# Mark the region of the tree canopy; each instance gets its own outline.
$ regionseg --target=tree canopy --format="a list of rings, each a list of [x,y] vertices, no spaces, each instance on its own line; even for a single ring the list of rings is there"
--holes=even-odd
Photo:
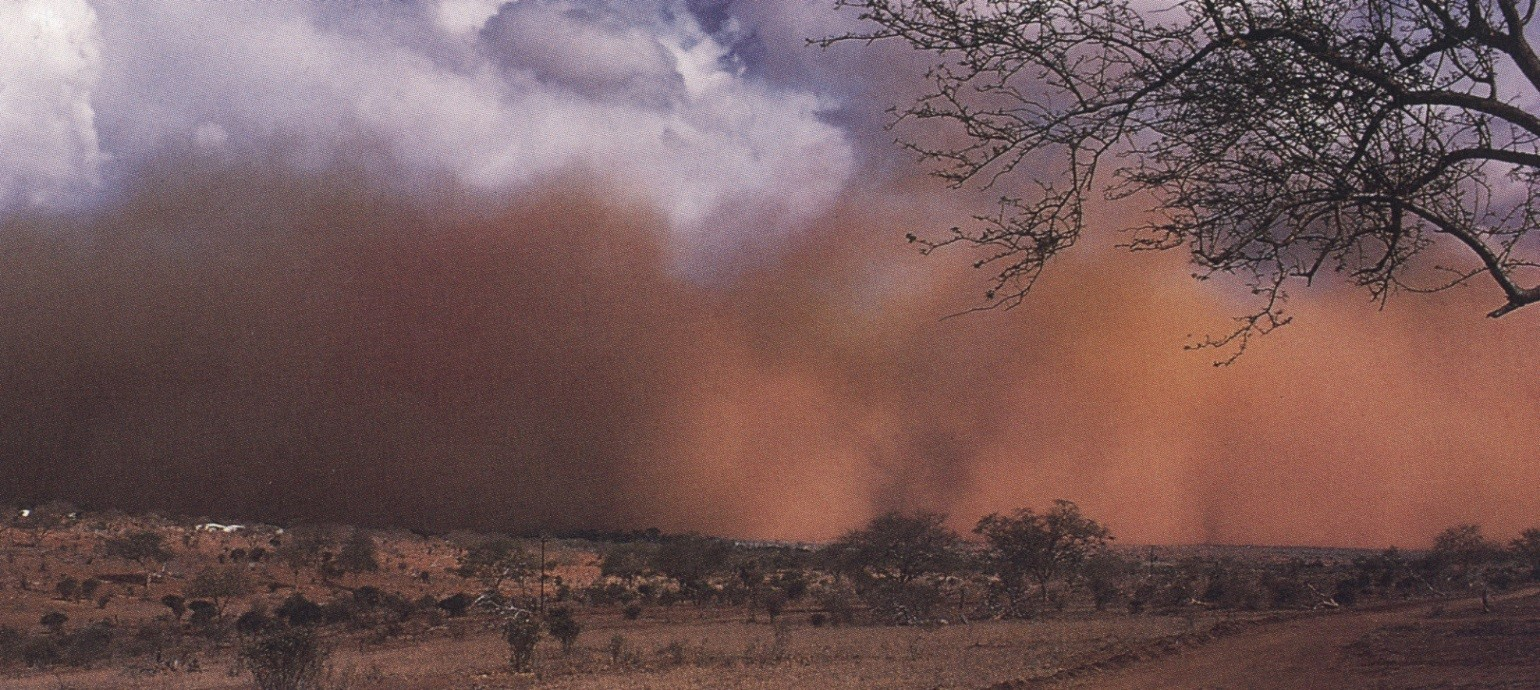
[[[1286,323],[1287,289],[1329,271],[1343,276],[1382,301],[1397,291],[1435,291],[1484,277],[1500,289],[1502,301],[1489,315],[1496,318],[1540,300],[1536,269],[1540,190],[1540,60],[1534,48],[1535,0],[1263,0],[1174,0],[1166,4],[1120,0],[837,0],[869,21],[865,29],[821,42],[898,40],[937,55],[927,95],[895,110],[899,119],[941,125],[905,142],[956,186],[975,182],[1002,192],[998,210],[937,240],[909,237],[931,249],[954,244],[982,247],[986,255],[975,265],[995,270],[986,308],[1019,304],[1050,259],[1075,244],[1087,223],[1086,205],[1093,195],[1154,200],[1153,220],[1128,230],[1131,249],[1189,249],[1198,277],[1237,275],[1259,299],[1233,333],[1198,344],[1243,350],[1248,339]]]

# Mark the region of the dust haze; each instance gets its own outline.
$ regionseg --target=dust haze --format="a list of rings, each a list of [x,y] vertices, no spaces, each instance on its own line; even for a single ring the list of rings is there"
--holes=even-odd
[[[121,197],[94,210],[39,211],[11,217],[0,230],[0,420],[1,494],[23,499],[66,498],[90,506],[275,520],[509,530],[658,527],[751,537],[827,539],[888,508],[944,509],[964,528],[983,513],[1071,497],[1127,541],[1416,545],[1454,521],[1480,521],[1498,536],[1532,525],[1540,508],[1540,460],[1533,442],[1540,390],[1525,356],[1535,335],[1532,319],[1482,320],[1481,290],[1399,299],[1380,312],[1354,292],[1325,290],[1295,303],[1298,323],[1262,341],[1231,368],[1209,367],[1215,353],[1183,351],[1191,336],[1223,327],[1241,305],[1222,289],[1189,281],[1176,256],[1130,255],[1093,245],[1058,265],[1021,309],[941,319],[980,302],[983,287],[961,253],[919,257],[901,236],[945,224],[951,198],[918,182],[905,189],[855,191],[785,246],[723,279],[703,280],[679,269],[665,214],[580,171],[487,203],[446,184],[405,199],[346,162],[310,169],[274,163],[167,155],[138,173]]]

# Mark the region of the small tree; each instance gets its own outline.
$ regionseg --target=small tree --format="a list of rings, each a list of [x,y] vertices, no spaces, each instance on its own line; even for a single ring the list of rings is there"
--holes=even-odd
[[[569,655],[582,630],[582,626],[573,615],[570,608],[563,606],[552,609],[546,616],[546,628],[550,633],[560,644],[564,653]]]
[[[655,556],[656,547],[643,543],[624,543],[613,545],[606,549],[600,563],[600,575],[608,577],[615,577],[627,580],[632,580],[645,574],[650,568]]]
[[[170,610],[175,620],[181,620],[187,609],[185,598],[179,595],[173,594],[167,594],[159,600]]]
[[[265,633],[251,639],[242,646],[240,654],[252,674],[259,690],[319,690],[324,665],[329,653],[320,643],[313,628],[274,626]]]
[[[289,529],[274,555],[292,570],[296,588],[300,583],[300,572],[306,568],[318,568],[322,562],[322,554],[327,552],[333,545],[334,541],[329,531],[319,527],[302,525]]]
[[[537,566],[520,546],[508,539],[495,539],[471,546],[460,555],[455,573],[461,577],[480,580],[488,590],[497,591],[505,581],[519,581],[533,574]]]
[[[1041,602],[1048,602],[1050,584],[1055,580],[1075,575],[1088,558],[1101,551],[1112,537],[1108,529],[1081,514],[1078,506],[1067,500],[1058,500],[1051,509],[1041,515],[1025,507],[1008,517],[995,513],[982,518],[973,531],[986,540],[985,566],[996,577],[1011,606],[1011,613],[1021,614],[1028,582],[1034,583]]]
[[[226,606],[230,600],[248,595],[253,590],[253,582],[243,568],[242,567],[206,568],[199,572],[189,584],[185,593],[187,596],[211,600],[215,607],[216,616],[222,617]]]
[[[95,577],[90,577],[80,582],[79,593],[80,598],[91,599],[97,594],[103,582]]]
[[[694,534],[684,534],[667,538],[652,555],[651,569],[675,580],[679,585],[681,592],[687,596],[697,598],[707,589],[711,578],[728,570],[730,566],[731,548],[729,544],[721,540]]]
[[[1446,529],[1436,536],[1429,558],[1437,574],[1441,577],[1465,587],[1473,585],[1479,576],[1481,567],[1492,561],[1500,552],[1499,547],[1485,539],[1481,526],[1473,524],[1461,524]]]
[[[504,621],[503,632],[504,638],[510,648],[510,661],[514,671],[522,673],[528,671],[532,668],[536,647],[542,635],[542,628],[540,624],[528,610],[516,609]]]
[[[895,622],[907,623],[926,618],[939,600],[939,590],[933,579],[953,573],[962,562],[960,555],[961,541],[957,534],[945,526],[946,515],[922,511],[911,514],[891,512],[875,517],[862,529],[851,531],[829,546],[826,554],[831,570],[851,580],[858,594],[882,615]]]
[[[147,590],[151,583],[152,571],[150,565],[155,564],[162,564],[170,560],[173,555],[164,546],[164,536],[158,532],[143,530],[107,540],[104,547],[108,556],[124,559],[137,563],[145,571],[145,586]]]
[[[380,567],[377,555],[377,546],[375,540],[367,530],[355,530],[343,545],[333,562],[342,573],[355,574],[378,571]]]
[[[1531,569],[1531,579],[1540,580],[1540,528],[1532,528],[1526,530],[1517,538],[1510,543],[1510,551],[1519,562]]]
[[[277,616],[293,626],[313,626],[322,620],[324,613],[320,605],[311,601],[301,593],[295,592],[285,599],[275,611]]]
[[[56,611],[51,611],[42,615],[39,620],[40,624],[49,629],[50,632],[57,634],[61,632],[64,624],[68,622],[69,618],[66,614]]]

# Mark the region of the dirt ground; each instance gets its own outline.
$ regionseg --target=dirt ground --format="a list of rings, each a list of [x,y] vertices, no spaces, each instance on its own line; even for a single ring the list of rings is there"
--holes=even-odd
[[[1313,616],[1252,628],[1216,639],[1200,647],[1109,672],[1093,672],[1059,683],[1020,683],[1018,687],[1094,688],[1112,690],[1143,688],[1187,688],[1211,690],[1234,688],[1540,688],[1540,594],[1532,589],[1493,599],[1493,611],[1485,614],[1476,600],[1406,604],[1372,610]]]
[[[507,672],[502,642],[491,632],[335,650],[332,667],[334,686],[354,690],[549,688],[561,690],[703,688],[966,688],[1012,690],[1019,688],[1206,688],[1540,688],[1540,591],[1530,589],[1494,599],[1492,613],[1482,613],[1477,600],[1429,601],[1352,611],[1249,618],[1142,616],[1027,622],[993,622],[930,628],[826,628],[746,622],[740,618],[709,618],[680,609],[669,618],[594,620],[570,657],[549,646],[542,651],[540,676]],[[214,663],[201,672],[134,677],[112,669],[6,679],[3,686],[20,690],[111,688],[158,690],[249,688],[249,679],[226,663]]]

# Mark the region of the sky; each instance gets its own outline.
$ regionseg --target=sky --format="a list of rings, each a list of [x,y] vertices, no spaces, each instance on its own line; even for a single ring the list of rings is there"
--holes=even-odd
[[[1126,541],[1420,546],[1449,524],[1477,521],[1501,538],[1540,524],[1540,386],[1529,358],[1540,312],[1482,319],[1498,299],[1488,285],[1370,305],[1365,294],[1327,283],[1294,298],[1295,323],[1262,340],[1228,368],[1184,347],[1244,309],[1231,285],[1192,282],[1182,256],[1120,253],[1114,246],[1138,208],[1099,207],[1091,236],[1052,266],[1019,309],[955,316],[981,303],[987,282],[965,251],[918,255],[905,234],[932,236],[980,211],[979,194],[945,188],[893,144],[885,109],[918,93],[927,58],[893,46],[808,47],[806,40],[857,26],[825,0],[231,0],[224,2],[21,0],[0,4],[0,376],[0,497],[226,518],[511,530],[650,527],[760,538],[829,539],[885,510],[944,510],[963,531],[985,513],[1072,499]]]

